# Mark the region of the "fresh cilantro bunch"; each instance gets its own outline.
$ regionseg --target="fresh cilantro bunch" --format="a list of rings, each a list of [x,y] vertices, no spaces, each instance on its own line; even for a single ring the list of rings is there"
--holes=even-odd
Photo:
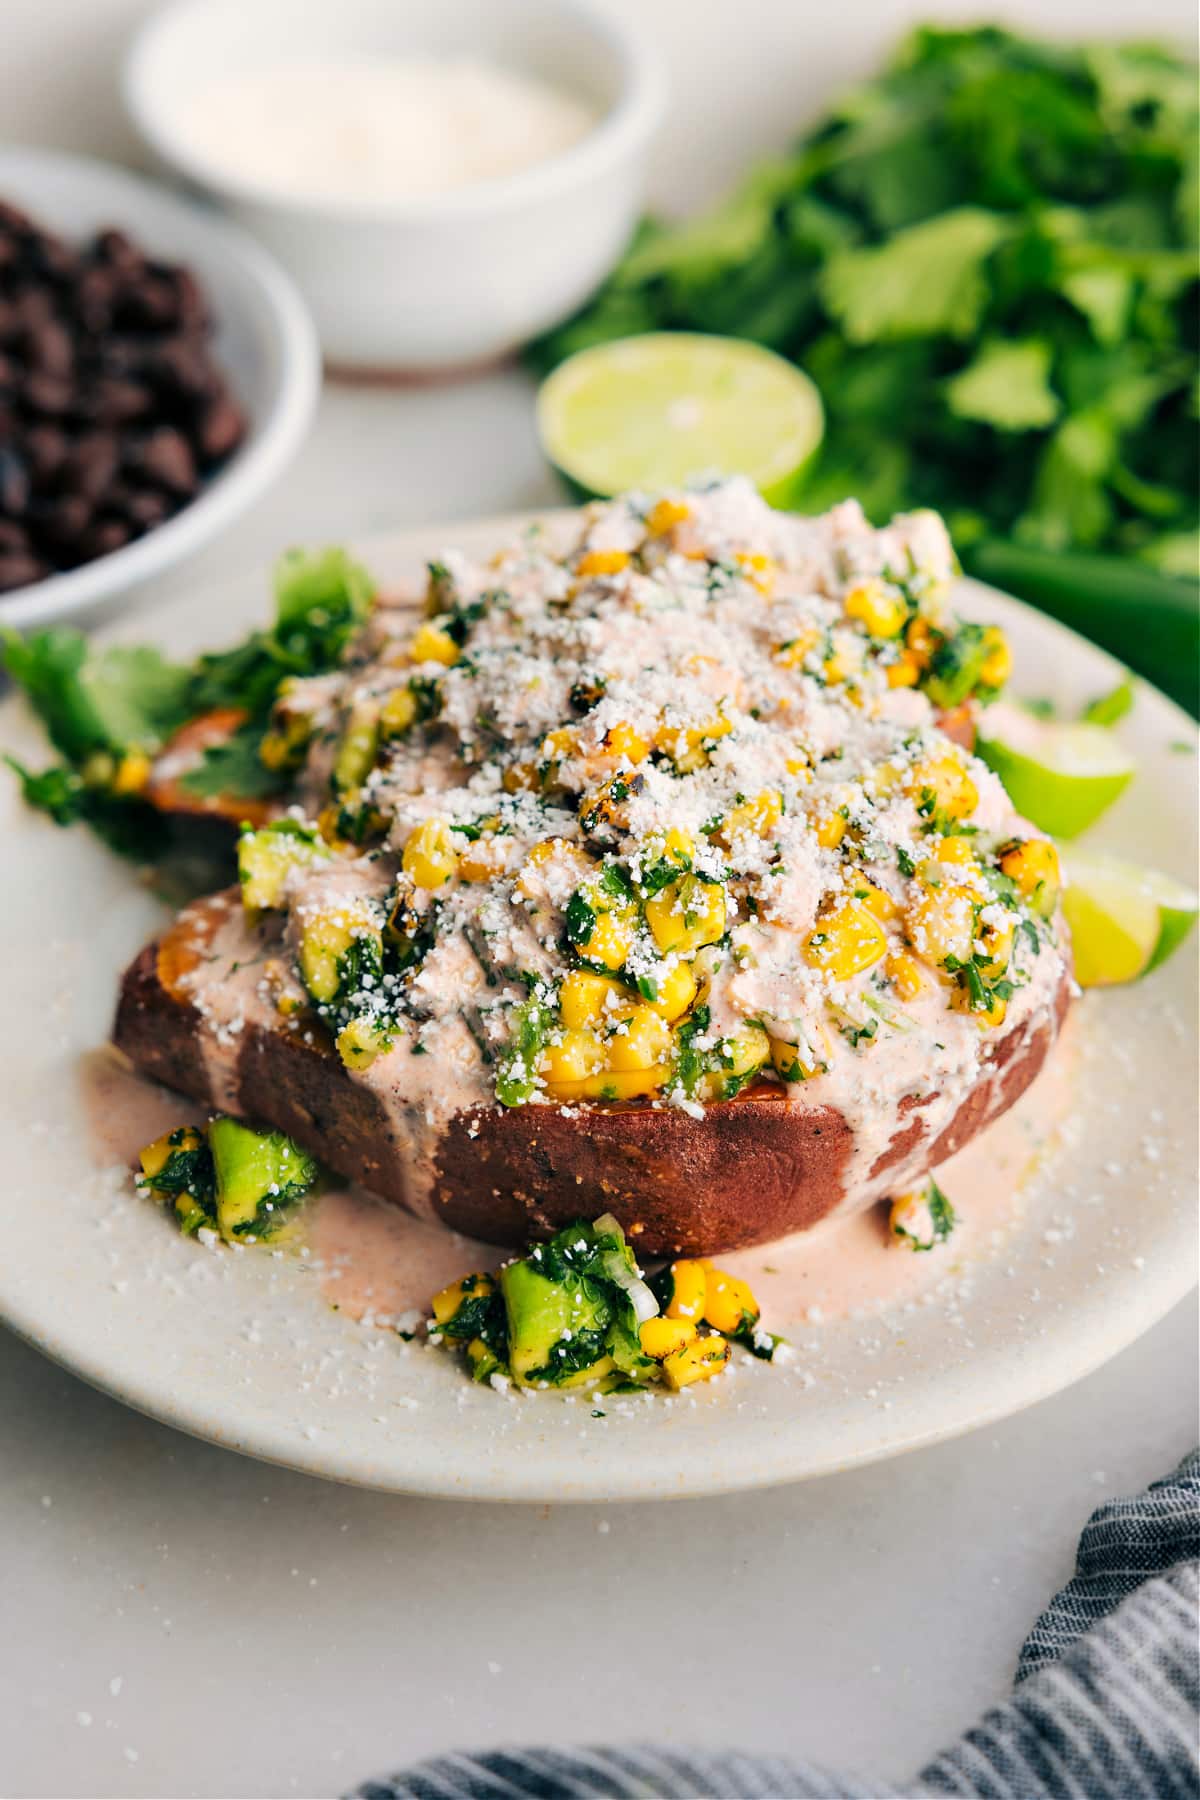
[[[1165,575],[1197,574],[1197,71],[1165,50],[1144,45],[1068,47],[1025,41],[998,29],[925,28],[908,38],[880,78],[845,95],[785,158],[755,171],[715,213],[681,225],[646,225],[615,275],[581,314],[533,347],[543,368],[596,341],[658,329],[695,329],[758,340],[799,362],[820,386],[830,424],[824,449],[795,504],[812,511],[855,493],[875,520],[923,504],[942,511],[961,550],[1005,538],[1034,557],[1071,550],[1119,552]]]

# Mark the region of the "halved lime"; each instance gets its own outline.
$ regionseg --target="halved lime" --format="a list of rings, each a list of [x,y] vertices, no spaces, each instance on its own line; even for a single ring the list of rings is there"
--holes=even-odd
[[[546,456],[579,497],[611,496],[627,489],[655,492],[709,476],[747,475],[771,505],[786,505],[823,435],[823,408],[811,379],[783,358],[751,342],[702,334],[654,333],[595,345],[566,360],[542,383],[537,402],[538,431]]]
[[[1077,853],[1068,860],[1063,905],[1072,936],[1076,977],[1083,988],[1133,980],[1162,963],[1182,941],[1195,922],[1199,903],[1197,895],[1161,874],[1118,859]]]
[[[976,752],[999,776],[1017,810],[1044,831],[1061,838],[1074,838],[1089,826],[1116,800],[1134,774],[1136,765],[1109,728],[1085,723],[1061,724],[1039,720],[1015,707],[1001,704],[987,710],[981,721]]]

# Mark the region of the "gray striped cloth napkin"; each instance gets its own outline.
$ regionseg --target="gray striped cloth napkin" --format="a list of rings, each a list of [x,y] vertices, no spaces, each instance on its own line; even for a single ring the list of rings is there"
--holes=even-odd
[[[910,1779],[888,1786],[788,1756],[698,1752],[653,1748],[521,1749],[441,1756],[362,1787],[349,1800],[895,1800],[947,1795],[1029,1800],[1193,1800],[1200,1794],[1198,1605],[1200,1542],[1200,1449],[1139,1497],[1109,1501],[1092,1515],[1080,1541],[1075,1576],[1041,1614],[1022,1649],[1013,1694]]]

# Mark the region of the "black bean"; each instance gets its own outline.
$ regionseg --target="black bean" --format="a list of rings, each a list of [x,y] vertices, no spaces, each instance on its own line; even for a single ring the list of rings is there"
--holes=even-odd
[[[101,377],[93,386],[92,415],[99,424],[115,426],[146,417],[153,409],[153,397],[149,389],[141,383],[126,379]]]
[[[102,266],[94,265],[81,270],[75,285],[74,304],[81,324],[85,332],[98,334],[107,330],[111,322],[116,285],[112,271]]]
[[[128,522],[112,518],[94,520],[80,536],[77,547],[81,560],[90,560],[110,553],[122,547],[130,541],[134,534]]]
[[[207,399],[216,395],[220,385],[220,379],[210,360],[202,340],[180,336],[165,338],[155,346],[147,365],[147,374],[160,391],[193,400]]]
[[[71,335],[61,323],[52,318],[27,330],[25,341],[27,359],[32,368],[49,376],[67,378],[74,371],[75,351]]]
[[[140,531],[146,531],[164,520],[171,510],[167,497],[159,491],[151,488],[135,489],[122,488],[118,499],[111,495],[108,504],[112,509],[121,513]]]
[[[93,256],[99,261],[126,271],[141,270],[145,265],[145,259],[142,253],[126,234],[114,229],[108,229],[98,234],[93,244]]]
[[[148,255],[121,230],[102,231],[80,250],[40,227],[18,208],[0,200],[0,586],[8,589],[107,553],[158,525],[190,500],[206,474],[235,450],[247,431],[243,413],[211,357],[209,307],[192,271]]]
[[[29,510],[30,523],[37,540],[61,553],[70,550],[88,525],[93,509],[83,496],[75,494],[63,494],[48,500],[34,503]]]
[[[71,412],[76,395],[76,391],[72,383],[64,378],[39,373],[35,371],[27,375],[21,387],[21,398],[26,408],[32,412],[52,417],[61,417]]]
[[[63,467],[61,478],[67,491],[77,492],[94,505],[100,500],[115,478],[120,460],[119,445],[113,432],[93,431],[82,435],[72,447]]]
[[[53,295],[43,286],[23,288],[14,298],[14,308],[20,331],[24,334],[52,321],[55,316],[55,304]]]
[[[240,408],[227,392],[211,402],[202,415],[196,427],[196,440],[202,459],[207,462],[221,460],[231,453],[245,436],[245,418]]]
[[[12,446],[0,445],[0,512],[17,519],[24,514],[30,500],[30,484],[28,467]]]
[[[13,591],[43,579],[52,572],[51,565],[31,553],[19,551],[0,553],[0,592]]]
[[[33,480],[40,485],[44,485],[56,476],[68,455],[68,441],[64,432],[57,426],[47,423],[35,423],[24,432],[23,446]]]
[[[130,463],[131,468],[170,493],[186,498],[195,491],[198,481],[195,459],[187,441],[179,431],[168,427],[162,427],[153,431],[137,446]]]
[[[152,276],[139,276],[129,282],[118,295],[114,316],[119,326],[136,330],[168,330],[178,323],[178,302],[171,284],[164,279]]]

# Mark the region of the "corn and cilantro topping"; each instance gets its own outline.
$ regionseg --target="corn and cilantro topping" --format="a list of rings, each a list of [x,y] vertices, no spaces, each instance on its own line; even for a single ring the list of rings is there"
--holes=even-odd
[[[219,1115],[203,1129],[184,1125],[165,1134],[141,1150],[136,1183],[141,1191],[165,1203],[185,1236],[207,1233],[231,1243],[257,1243],[279,1237],[318,1177],[316,1160],[281,1132],[260,1132],[231,1117]]]
[[[957,1222],[954,1208],[935,1180],[930,1178],[921,1189],[899,1195],[891,1203],[888,1222],[891,1239],[894,1244],[914,1252],[929,1252],[943,1245],[950,1236]]]
[[[915,1060],[933,1069],[956,1031],[964,1069],[1014,1011],[1042,1004],[1063,970],[1054,938],[1059,876],[1053,846],[1022,828],[993,775],[938,726],[951,713],[957,736],[1006,677],[1011,659],[1001,631],[955,618],[946,603],[955,562],[940,520],[921,512],[874,532],[852,502],[815,521],[774,515],[743,482],[589,507],[573,544],[532,536],[479,569],[454,555],[430,566],[425,620],[381,614],[339,677],[285,684],[269,736],[271,758],[300,767],[292,816],[243,837],[240,861],[248,913],[282,934],[302,1001],[295,1028],[324,1025],[349,1069],[366,1076],[398,1056],[428,1055],[453,1076],[446,1104],[636,1104],[701,1109],[761,1084],[859,1083],[858,1065],[888,1039],[923,1048]]]
[[[759,1305],[746,1282],[706,1261],[678,1261],[645,1280],[617,1220],[608,1214],[592,1223],[575,1222],[494,1273],[468,1273],[431,1299],[430,1340],[463,1349],[473,1378],[501,1387],[573,1389],[585,1386],[597,1394],[635,1392],[659,1383],[676,1392],[721,1374],[730,1364],[732,1344],[741,1344],[760,1360],[772,1360],[783,1341],[761,1328]]]

